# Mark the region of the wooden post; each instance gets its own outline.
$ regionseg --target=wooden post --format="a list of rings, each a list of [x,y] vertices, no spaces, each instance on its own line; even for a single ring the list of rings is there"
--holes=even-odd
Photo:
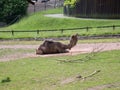
[[[90,27],[86,27],[86,31],[88,32],[89,28]]]
[[[37,36],[39,34],[39,30],[37,30]]]
[[[44,7],[46,11],[47,6],[47,2],[44,2]]]
[[[39,34],[39,30],[36,30],[37,34],[35,40],[38,40],[36,39],[40,36],[38,36]]]
[[[36,5],[34,3],[34,14],[36,11]]]
[[[56,0],[54,2],[54,8],[56,8]]]
[[[61,34],[63,34],[63,29],[61,29]]]
[[[14,36],[14,31],[12,29],[11,33],[12,31],[12,36]]]
[[[115,25],[113,25],[113,32],[115,29]]]

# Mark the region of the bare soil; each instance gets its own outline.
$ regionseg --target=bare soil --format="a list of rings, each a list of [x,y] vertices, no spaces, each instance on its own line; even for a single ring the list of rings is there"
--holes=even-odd
[[[86,90],[102,90],[106,88],[112,89],[110,88],[116,88],[116,90],[120,89],[120,81],[119,83],[115,83],[102,85],[89,88]]]
[[[81,54],[85,53],[89,53],[93,51],[93,49],[97,48],[101,49],[101,51],[116,50],[120,50],[120,42],[116,43],[98,43],[84,44],[78,44],[69,51],[69,53],[52,54],[41,55],[37,55],[35,54],[35,50],[40,46],[38,45],[0,45],[0,49],[9,49],[7,48],[14,49],[26,49],[24,50],[34,49],[34,52],[30,53],[32,52],[23,53],[19,53],[7,55],[3,56],[5,57],[0,57],[0,62],[14,60],[18,60],[22,58],[28,58],[41,57],[45,57],[56,56],[71,55]]]

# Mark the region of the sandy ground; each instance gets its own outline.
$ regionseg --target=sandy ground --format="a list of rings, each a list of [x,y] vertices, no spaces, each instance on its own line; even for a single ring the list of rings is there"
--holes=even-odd
[[[36,55],[35,52],[29,53],[31,52],[23,53],[18,53],[9,55],[2,57],[0,57],[0,61],[2,62],[3,61],[18,60],[21,58],[28,58],[43,57],[57,56],[70,55],[74,55],[78,54],[89,53],[93,51],[93,50],[96,51],[100,50],[101,51],[116,50],[120,50],[120,42],[116,43],[99,43],[85,44],[78,44],[69,51],[69,53],[52,54],[40,55]],[[30,49],[34,49],[34,50],[40,46],[38,45],[0,45],[0,49],[9,49],[7,48],[14,49],[26,49],[26,50]]]

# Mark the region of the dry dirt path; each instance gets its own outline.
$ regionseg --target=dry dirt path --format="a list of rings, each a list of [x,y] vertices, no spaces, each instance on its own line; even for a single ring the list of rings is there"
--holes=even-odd
[[[2,57],[2,59],[0,56],[0,60],[1,62],[4,61],[17,60],[21,58],[29,58],[27,57],[31,58],[38,57],[43,57],[56,56],[71,55],[73,55],[85,53],[89,53],[93,51],[94,50],[98,51],[96,50],[101,49],[101,51],[116,50],[120,50],[120,42],[116,42],[118,43],[98,43],[84,44],[78,44],[74,47],[71,49],[69,53],[54,54],[39,55],[36,55],[35,52],[29,53],[31,52],[23,53],[13,54]],[[30,49],[34,49],[38,48],[39,45],[0,45],[0,49],[26,49],[26,50]]]

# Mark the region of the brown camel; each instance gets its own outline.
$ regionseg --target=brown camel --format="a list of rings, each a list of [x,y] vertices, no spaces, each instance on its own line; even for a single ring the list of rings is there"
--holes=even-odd
[[[78,34],[74,35],[72,35],[70,41],[70,43],[68,44],[63,44],[63,43],[50,40],[45,40],[43,43],[43,45],[42,43],[36,51],[36,54],[40,54],[38,55],[44,54],[48,54],[61,53],[65,53],[69,51],[67,50],[69,50],[77,44],[78,38]]]

